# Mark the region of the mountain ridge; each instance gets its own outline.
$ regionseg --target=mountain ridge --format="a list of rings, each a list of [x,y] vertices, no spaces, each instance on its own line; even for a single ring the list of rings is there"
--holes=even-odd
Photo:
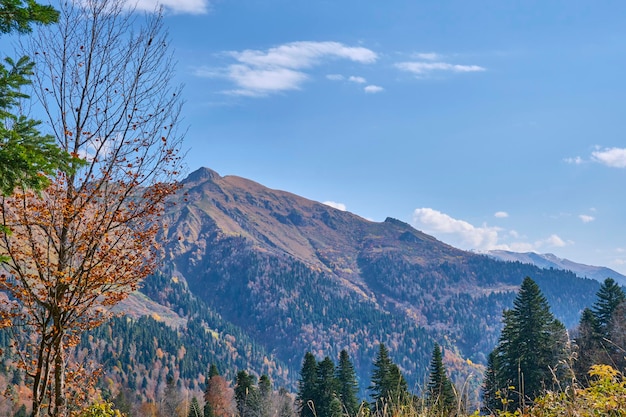
[[[608,278],[612,278],[622,286],[626,286],[626,276],[607,267],[582,264],[568,259],[558,257],[552,253],[542,254],[531,252],[516,252],[501,250],[492,250],[486,252],[487,255],[503,261],[514,261],[531,264],[535,265],[542,268],[552,268],[564,270],[570,270],[580,277],[593,279],[601,282]]]
[[[319,357],[336,355],[345,347],[353,357],[361,380],[367,380],[377,343],[385,342],[412,384],[420,384],[426,376],[430,354],[435,341],[445,347],[447,359],[457,364],[452,370],[458,379],[477,372],[469,363],[483,363],[496,342],[501,326],[502,309],[510,307],[516,290],[525,276],[532,276],[542,287],[556,314],[570,327],[577,322],[580,311],[591,303],[598,285],[595,281],[580,279],[570,272],[545,270],[517,262],[503,262],[452,247],[396,219],[374,222],[285,191],[270,189],[256,182],[236,176],[221,176],[213,170],[204,168],[189,174],[165,218],[168,225],[162,236],[168,273],[184,281],[191,292],[224,318],[240,328],[265,349],[294,369],[298,369],[305,351],[310,350]]]

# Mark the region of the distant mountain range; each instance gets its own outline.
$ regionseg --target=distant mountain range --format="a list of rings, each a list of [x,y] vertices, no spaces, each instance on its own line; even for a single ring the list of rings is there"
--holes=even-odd
[[[622,286],[626,286],[626,276],[606,267],[593,266],[577,263],[567,259],[560,258],[552,254],[539,254],[531,252],[523,253],[519,253],[501,250],[486,251],[487,255],[502,261],[517,262],[534,265],[543,268],[552,268],[562,270],[566,270],[574,272],[578,277],[589,278],[602,282],[608,277],[612,278]]]
[[[486,256],[457,249],[417,230],[405,223],[391,218],[379,223],[282,191],[269,189],[253,181],[235,176],[221,176],[206,167],[190,174],[165,218],[167,225],[162,237],[166,259],[162,272],[185,284],[191,293],[222,318],[237,327],[259,346],[293,371],[299,370],[304,352],[311,351],[320,358],[326,355],[336,358],[340,350],[346,348],[353,357],[362,385],[367,387],[372,362],[378,343],[385,342],[413,386],[420,386],[426,377],[433,344],[437,342],[444,346],[446,362],[458,378],[481,373],[475,364],[482,364],[496,342],[500,331],[502,310],[510,306],[518,286],[525,276],[530,276],[539,284],[556,314],[569,328],[577,324],[581,310],[592,304],[599,284],[594,280],[579,278],[572,272],[556,269],[545,269],[519,262],[502,262]]]
[[[206,167],[189,174],[166,211],[160,240],[164,259],[160,271],[145,281],[140,294],[135,294],[119,307],[129,318],[117,318],[89,334],[77,348],[77,355],[89,354],[104,365],[107,377],[145,399],[155,400],[170,374],[180,379],[179,385],[199,393],[211,362],[231,379],[237,371],[244,368],[255,374],[267,373],[277,386],[284,385],[295,390],[304,353],[310,351],[320,360],[327,355],[336,360],[341,349],[347,349],[356,368],[363,399],[370,380],[372,365],[380,342],[384,342],[414,391],[424,386],[435,341],[443,347],[445,363],[454,380],[477,389],[482,381],[483,364],[499,338],[503,308],[509,308],[523,279],[528,275],[538,283],[556,315],[569,329],[577,324],[582,310],[593,304],[599,284],[596,280],[581,278],[569,268],[544,268],[511,258],[504,261],[454,248],[396,219],[375,222],[287,192],[274,190],[242,177],[220,175]]]

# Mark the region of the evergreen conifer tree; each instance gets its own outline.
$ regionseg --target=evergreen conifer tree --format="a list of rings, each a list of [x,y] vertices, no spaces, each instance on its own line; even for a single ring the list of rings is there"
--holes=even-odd
[[[514,301],[514,308],[503,313],[504,326],[495,353],[494,363],[495,379],[502,389],[508,386],[514,386],[517,394],[510,398],[513,408],[524,406],[533,400],[545,390],[553,386],[554,380],[554,375],[563,375],[564,361],[568,356],[568,338],[565,328],[551,313],[548,303],[535,282],[527,276],[523,282],[517,297]]]
[[[381,343],[375,360],[373,366],[371,384],[368,388],[371,392],[373,411],[382,410],[385,404],[392,405],[399,403],[408,397],[408,390],[406,381],[402,375],[398,366],[391,361],[388,350],[383,343]]]
[[[577,356],[573,366],[573,370],[578,382],[587,387],[588,383],[587,373],[592,365],[603,363],[601,359],[602,354],[601,347],[600,330],[594,314],[591,309],[587,308],[583,311],[580,320],[575,341],[577,352]]]
[[[300,379],[298,383],[298,392],[297,399],[299,403],[299,413],[300,417],[315,417],[316,415],[312,407],[316,407],[315,403],[317,387],[317,362],[313,354],[309,352],[307,352],[304,357],[303,363],[300,374]]]
[[[390,370],[392,363],[389,357],[389,353],[386,347],[383,343],[380,343],[376,358],[373,364],[373,368],[371,380],[371,384],[368,388],[371,392],[372,402],[372,406],[375,411],[381,404],[381,401],[388,399],[390,390],[388,384]]]
[[[336,376],[338,387],[338,395],[344,410],[349,417],[355,417],[359,408],[359,402],[357,398],[358,388],[354,366],[350,360],[348,352],[345,349],[340,352],[339,362],[337,367]]]
[[[271,382],[268,376],[264,374],[260,377],[258,385],[259,395],[259,417],[270,417],[272,405],[272,391]]]
[[[252,375],[248,374],[244,369],[238,372],[236,379],[236,385],[234,390],[237,407],[240,417],[257,417],[259,410],[259,404],[258,391],[256,385],[256,378]]]
[[[189,408],[188,417],[202,417],[203,413],[201,412],[201,408],[196,397],[194,396],[191,401]]]
[[[486,371],[485,371],[482,389],[482,396],[483,400],[482,411],[488,415],[493,415],[500,406],[496,393],[498,390],[499,385],[496,379],[496,371],[495,357],[496,359],[495,351],[492,351],[488,356]]]
[[[439,411],[445,414],[450,414],[448,413],[456,407],[456,396],[451,382],[447,376],[445,368],[443,364],[442,353],[439,345],[435,342],[430,367],[430,374],[427,389],[427,399],[430,406]]]
[[[331,404],[337,396],[338,386],[335,376],[335,366],[331,358],[327,356],[317,365],[318,374],[316,386],[315,405],[317,417],[331,417]]]
[[[210,366],[208,376],[209,379],[214,376],[218,376],[220,375],[217,367],[215,363],[212,363]]]
[[[587,385],[587,373],[592,364],[605,364],[622,369],[626,363],[622,349],[624,326],[620,323],[624,321],[619,313],[626,302],[626,296],[618,284],[611,278],[607,278],[602,284],[596,295],[597,299],[592,308],[584,310],[580,320],[576,339],[577,359],[573,366],[576,377],[581,384]]]
[[[602,284],[597,294],[597,300],[592,309],[597,325],[602,337],[610,338],[609,327],[613,314],[618,305],[626,300],[626,296],[618,284],[611,278],[607,278]]]

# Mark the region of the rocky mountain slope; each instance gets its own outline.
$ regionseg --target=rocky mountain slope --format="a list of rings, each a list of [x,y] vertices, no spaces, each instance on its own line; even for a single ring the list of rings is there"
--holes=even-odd
[[[234,176],[221,176],[209,169],[201,169],[189,175],[166,217],[167,226],[164,230],[166,262],[163,273],[187,283],[190,292],[225,319],[244,331],[258,344],[292,369],[292,373],[298,370],[305,351],[310,350],[321,358],[325,355],[336,357],[340,349],[347,348],[353,357],[363,386],[367,386],[371,363],[378,343],[385,342],[414,387],[423,383],[434,341],[442,343],[449,366],[459,377],[479,373],[472,364],[482,363],[498,338],[502,309],[509,306],[519,285],[525,276],[530,276],[538,282],[558,316],[569,326],[575,325],[583,308],[591,304],[598,285],[596,281],[578,278],[573,272],[542,269],[518,262],[501,262],[483,255],[461,251],[392,218],[379,223],[282,191],[272,190],[252,181]]]
[[[164,216],[164,227],[159,237],[164,256],[160,271],[145,281],[142,289],[116,308],[123,314],[84,336],[74,355],[101,363],[106,375],[102,389],[112,395],[157,403],[168,378],[173,377],[189,395],[201,395],[209,365],[214,362],[231,381],[238,370],[245,369],[254,374],[268,374],[275,385],[295,390],[304,353],[311,350],[320,360],[327,355],[336,360],[341,349],[347,349],[355,365],[363,399],[370,381],[372,363],[380,341],[388,346],[392,359],[400,366],[414,392],[419,392],[427,377],[430,358],[435,341],[443,347],[445,364],[459,386],[479,387],[486,357],[496,343],[501,327],[502,309],[510,307],[521,282],[528,275],[538,283],[556,315],[570,328],[577,324],[581,310],[593,303],[599,282],[580,278],[570,271],[546,269],[518,261],[503,262],[490,257],[457,249],[392,218],[377,223],[283,191],[272,190],[250,180],[200,169],[185,179]],[[7,353],[0,358],[0,382],[11,380],[18,386],[24,379],[10,354],[11,333],[0,331],[0,347]]]

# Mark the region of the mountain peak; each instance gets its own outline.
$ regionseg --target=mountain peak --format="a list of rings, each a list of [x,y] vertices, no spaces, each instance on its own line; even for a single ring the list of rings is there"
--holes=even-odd
[[[183,181],[184,184],[191,183],[195,183],[207,181],[213,181],[222,177],[215,171],[205,167],[201,167],[187,176]]]

